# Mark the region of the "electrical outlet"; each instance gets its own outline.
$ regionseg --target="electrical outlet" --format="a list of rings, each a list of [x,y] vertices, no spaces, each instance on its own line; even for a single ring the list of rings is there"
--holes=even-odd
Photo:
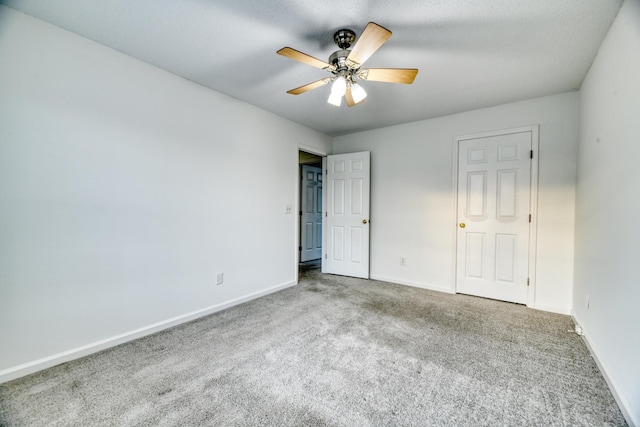
[[[406,266],[406,259],[403,257],[401,257],[400,260],[400,265],[402,266]]]
[[[223,273],[221,272],[216,274],[216,285],[220,285],[223,284]]]
[[[292,212],[292,205],[288,204],[286,205],[285,206],[285,214],[291,214]]]

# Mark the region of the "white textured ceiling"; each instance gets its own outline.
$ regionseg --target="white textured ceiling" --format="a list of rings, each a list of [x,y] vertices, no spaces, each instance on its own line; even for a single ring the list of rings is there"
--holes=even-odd
[[[327,134],[336,135],[371,129],[578,89],[607,31],[621,6],[622,0],[321,0],[314,1],[292,0],[3,0],[4,4],[108,46],[163,69]],[[288,95],[285,91],[330,75],[324,71],[275,54],[278,49],[288,46],[324,60],[337,48],[332,39],[335,30],[349,27],[359,35],[369,20],[393,31],[392,38],[366,62],[366,67],[419,68],[414,85],[362,82],[370,97],[362,104],[351,108],[330,106],[326,101],[331,87],[326,86],[298,96]]]

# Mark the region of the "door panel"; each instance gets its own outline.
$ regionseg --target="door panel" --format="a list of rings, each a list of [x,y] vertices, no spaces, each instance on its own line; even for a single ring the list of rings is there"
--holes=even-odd
[[[332,208],[332,213],[335,215],[342,215],[345,213],[344,206],[345,202],[344,198],[345,198],[344,180],[340,179],[336,179],[332,181],[333,194],[332,201],[333,199]]]
[[[485,279],[484,272],[485,240],[485,233],[466,233],[466,260],[465,277],[468,278]]]
[[[526,304],[529,254],[529,229],[531,162],[529,154],[532,146],[532,132],[526,131],[516,133],[461,140],[458,147],[458,237],[456,291],[463,293]]]
[[[344,256],[343,254],[345,245],[344,236],[344,227],[336,226],[331,227],[332,233],[332,239],[330,248],[332,249],[332,260],[337,262],[344,261]]]
[[[369,152],[362,152],[340,155],[328,156],[326,165],[327,181],[327,214],[325,218],[325,225],[327,241],[323,272],[356,277],[369,278],[369,203],[370,157]]]
[[[517,210],[518,206],[517,201],[518,186],[517,180],[518,170],[498,170],[497,187],[497,217],[502,220],[511,219],[515,219],[517,216]]]
[[[518,236],[514,235],[500,234],[496,234],[496,281],[507,282],[513,283],[515,278],[517,255],[516,253]]]
[[[362,201],[363,185],[363,180],[358,178],[351,179],[351,215],[362,215],[363,211]]]
[[[474,173],[469,173],[467,177],[468,181],[467,204],[468,217],[474,217],[478,219],[486,217],[486,197],[487,199],[486,190],[487,192],[486,183],[486,172],[476,172]]]
[[[364,227],[352,227],[350,231],[351,231],[351,258],[349,262],[359,264],[362,262],[363,228]]]

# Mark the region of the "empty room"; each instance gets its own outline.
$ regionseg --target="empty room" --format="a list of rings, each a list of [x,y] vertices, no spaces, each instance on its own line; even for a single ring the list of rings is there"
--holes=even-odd
[[[640,426],[640,289],[638,276],[640,232],[632,217],[640,208],[640,174],[629,163],[640,155],[640,0],[320,1],[195,0],[167,1],[0,0],[0,426],[90,425],[473,426],[483,425]]]

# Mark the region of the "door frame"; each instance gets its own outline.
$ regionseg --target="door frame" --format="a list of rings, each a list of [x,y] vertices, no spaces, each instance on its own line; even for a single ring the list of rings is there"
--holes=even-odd
[[[539,156],[539,124],[524,126],[458,136],[453,138],[453,177],[452,181],[453,215],[452,223],[453,231],[452,276],[452,291],[457,294],[457,246],[458,220],[457,216],[458,208],[458,177],[459,145],[461,141],[496,136],[527,132],[531,132],[533,157],[531,164],[530,189],[530,207],[531,221],[529,225],[529,240],[528,271],[529,285],[527,291],[527,298],[526,307],[535,308],[536,271],[537,225],[538,174]]]
[[[294,213],[295,215],[295,235],[294,258],[294,271],[295,283],[298,284],[298,278],[300,259],[300,253],[299,248],[301,244],[301,236],[300,217],[299,213],[301,209],[301,192],[300,171],[299,152],[302,151],[322,157],[322,164],[323,174],[324,174],[326,162],[326,157],[330,154],[318,148],[309,146],[302,144],[297,144],[295,154],[296,164],[295,171],[295,205],[296,209]],[[324,254],[325,235],[325,231],[323,226],[322,233],[322,238],[323,252]],[[323,207],[324,209],[325,201],[325,187],[323,184]],[[324,264],[324,256],[321,257],[323,266]]]

